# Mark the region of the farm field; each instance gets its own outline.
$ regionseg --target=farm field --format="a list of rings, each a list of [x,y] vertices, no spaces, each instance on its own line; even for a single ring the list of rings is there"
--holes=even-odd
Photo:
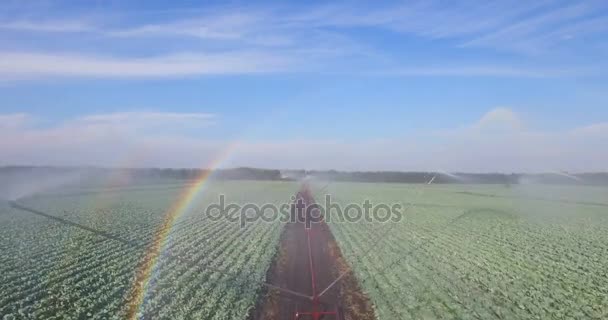
[[[400,223],[330,223],[332,232],[361,285],[373,303],[377,318],[383,319],[608,319],[608,192],[607,188],[591,187],[472,185],[426,185],[333,183],[324,188],[317,187],[316,198],[320,199],[328,192],[337,203],[360,203],[365,199],[378,203],[402,203],[407,209]]]
[[[157,258],[150,256],[151,246],[170,208],[184,188],[133,188],[119,189],[103,192],[65,193],[21,199],[19,203],[51,215],[116,236],[127,243],[114,241],[82,229],[9,207],[6,202],[0,203],[0,249],[2,262],[0,266],[0,314],[2,319],[121,319],[128,318],[203,319],[244,319],[255,303],[260,286],[275,252],[281,229],[280,223],[255,222],[241,229],[238,223],[231,223],[225,220],[210,221],[201,214],[210,201],[217,201],[218,194],[225,194],[230,201],[238,203],[255,202],[268,203],[289,201],[298,186],[294,183],[278,182],[217,182],[207,186],[201,197],[168,228]],[[135,291],[137,280],[150,281],[143,290]],[[226,271],[227,275],[208,270],[206,265]],[[147,259],[153,259],[145,270],[140,264]]]
[[[328,225],[348,267],[331,271],[335,276],[349,269],[371,303],[377,319],[603,319],[608,317],[608,188],[573,186],[378,184],[372,183],[312,183],[311,187],[317,203],[323,205],[325,194],[330,194],[333,201],[344,205],[369,199],[373,203],[401,203],[405,209],[402,221],[384,223],[360,221],[353,223],[331,221]],[[233,203],[288,203],[301,186],[299,182],[220,181],[207,184],[196,200],[167,225],[166,220],[188,185],[173,184],[107,189],[65,190],[19,199],[18,203],[41,213],[69,221],[72,225],[11,207],[8,202],[0,202],[0,319],[247,319],[265,293],[262,287],[281,241],[282,222],[254,221],[243,228],[237,223],[224,220],[212,221],[200,213],[222,193]],[[79,227],[90,227],[103,235]]]

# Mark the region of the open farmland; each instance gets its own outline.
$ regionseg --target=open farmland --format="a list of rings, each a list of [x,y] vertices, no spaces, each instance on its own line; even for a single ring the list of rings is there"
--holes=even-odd
[[[165,229],[166,217],[188,186],[178,184],[138,186],[124,188],[67,190],[18,199],[26,210],[11,207],[8,202],[0,202],[0,315],[7,319],[248,319],[269,295],[261,283],[267,281],[298,292],[307,284],[305,247],[287,252],[285,248],[304,243],[296,233],[304,231],[297,223],[287,228],[280,222],[253,221],[241,228],[239,223],[223,220],[211,221],[201,213],[223,193],[231,203],[284,204],[301,188],[298,182],[217,181],[208,184],[195,201]],[[360,288],[362,297],[370,302],[377,319],[544,319],[548,318],[603,319],[608,318],[608,189],[597,187],[343,183],[311,183],[315,201],[323,206],[325,194],[331,194],[333,201],[344,205],[368,199],[374,203],[400,203],[406,208],[401,221],[384,223],[360,221],[353,223],[330,221],[328,232],[313,247],[318,269],[328,266],[331,270],[320,270],[320,290],[344,271],[349,275],[334,288],[335,300],[346,304]],[[159,255],[149,255],[164,229]],[[293,305],[285,305],[279,312],[291,314]],[[303,304],[295,300],[285,300],[301,309]],[[277,308],[271,298],[264,308]],[[273,265],[284,272],[272,273]]]
[[[44,213],[104,232],[124,241],[116,241],[80,228],[10,207],[4,201],[0,206],[0,314],[6,319],[18,318],[59,319],[152,318],[244,319],[255,303],[260,286],[274,255],[281,230],[280,223],[255,222],[241,229],[238,223],[230,223],[226,220],[210,221],[201,214],[210,201],[217,201],[217,195],[224,194],[233,202],[275,203],[287,201],[297,188],[297,184],[269,182],[219,182],[207,186],[203,197],[177,219],[168,232],[158,259],[144,280],[149,280],[139,303],[134,295],[135,279],[141,279],[141,262],[148,258],[151,243],[169,209],[183,190],[179,187],[118,189],[107,192],[80,192],[20,199],[19,203]],[[206,266],[226,270],[226,274],[214,272]],[[130,308],[137,312],[130,315]]]
[[[486,185],[426,185],[333,183],[324,188],[318,186],[316,196],[320,200],[325,193],[332,194],[334,201],[344,203],[361,203],[366,198],[373,202],[401,203],[408,208],[400,223],[330,223],[333,234],[359,282],[372,301],[379,319],[550,319],[608,319],[608,208],[608,189],[596,187],[518,186]]]

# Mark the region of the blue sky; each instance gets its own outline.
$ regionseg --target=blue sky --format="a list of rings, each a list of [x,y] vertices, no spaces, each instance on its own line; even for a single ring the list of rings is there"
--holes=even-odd
[[[118,165],[203,167],[231,141],[240,141],[240,147],[223,165],[248,165],[264,167],[363,170],[443,170],[482,171],[607,170],[608,112],[608,4],[604,1],[547,1],[514,1],[300,2],[229,2],[99,1],[94,4],[65,1],[4,1],[0,6],[0,144],[4,151],[0,164]],[[315,149],[314,155],[299,156],[289,149],[297,143]],[[144,153],[135,164],[125,160]]]

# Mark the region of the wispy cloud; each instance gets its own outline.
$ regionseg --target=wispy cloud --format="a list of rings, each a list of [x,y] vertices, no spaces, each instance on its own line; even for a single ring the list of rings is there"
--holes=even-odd
[[[71,54],[39,53],[31,53],[27,52],[19,53],[0,53],[0,79],[25,79],[55,76],[68,77],[72,76],[126,78],[133,77],[164,77],[202,75],[221,74],[237,74],[281,71],[287,68],[291,62],[287,57],[270,53],[258,52],[238,52],[208,53],[179,53],[159,56],[140,58],[91,56]]]
[[[324,50],[336,50],[347,51],[351,54],[362,50],[363,45],[341,32],[319,28],[311,23],[303,24],[293,20],[292,12],[283,12],[277,9],[238,8],[233,11],[214,10],[191,17],[112,29],[108,28],[101,33],[107,36],[117,38],[164,39],[179,39],[204,40],[206,45],[222,47],[237,47],[241,49],[256,49],[265,48],[271,50],[279,48],[285,49],[317,51]]]
[[[531,78],[556,77],[575,74],[576,70],[555,70],[526,67],[503,66],[499,65],[479,65],[459,66],[457,67],[446,65],[447,66],[435,65],[433,66],[421,66],[409,68],[397,68],[370,73],[372,74],[402,76],[419,76],[432,77],[437,76],[446,77],[512,77]]]
[[[148,24],[120,29],[106,31],[106,34],[111,36],[126,37],[183,36],[187,36],[208,39],[224,40],[241,39],[247,34],[255,31],[263,23],[262,16],[256,13],[219,13],[217,14],[162,23]]]
[[[339,49],[319,48],[310,48],[301,50],[295,49],[268,51],[228,51],[208,53],[177,53],[148,57],[115,57],[62,53],[8,52],[0,52],[0,80],[15,81],[57,77],[129,78],[162,78],[215,75],[253,74],[299,72],[320,72],[336,74],[407,77],[489,77],[512,78],[550,78],[588,76],[594,76],[603,74],[599,68],[548,68],[510,65],[506,64],[474,64],[455,66],[451,64],[418,64],[414,67],[401,67],[399,63],[393,61],[391,65],[384,65],[378,68],[366,67],[351,69],[332,69],[330,65],[335,61],[344,62],[345,53]],[[372,52],[359,54],[377,59],[383,59]]]
[[[345,27],[366,27],[392,30],[396,32],[434,38],[450,38],[485,32],[501,25],[507,23],[519,15],[533,10],[545,4],[547,1],[531,2],[491,2],[481,3],[462,1],[454,1],[448,4],[437,1],[414,1],[406,4],[392,5],[355,6],[337,5],[330,5],[316,8],[306,13],[294,16],[291,21],[318,26]]]
[[[0,22],[0,29],[17,31],[40,32],[59,32],[61,33],[74,32],[96,31],[96,27],[88,23],[77,20],[48,20],[44,21],[24,20],[16,20],[10,21]]]
[[[51,130],[58,128],[67,128],[74,129],[79,128],[95,129],[99,128],[104,129],[109,129],[110,127],[119,131],[130,131],[144,129],[169,128],[175,126],[181,128],[194,126],[203,127],[213,124],[218,120],[218,116],[213,113],[206,113],[196,112],[192,113],[182,112],[137,111],[129,111],[127,112],[119,112],[83,115],[78,117],[67,119],[55,127],[52,126],[44,130]],[[34,131],[42,130],[36,127],[38,119],[34,116],[26,113],[14,113],[10,114],[0,114],[0,129],[31,129]]]
[[[369,5],[361,4],[356,5],[334,4],[329,5],[270,8],[239,8],[233,13],[216,10],[181,19],[103,31],[109,35],[125,37],[183,36],[219,40],[239,40],[246,43],[258,37],[269,38],[288,38],[302,40],[320,31],[343,34],[350,28],[371,28],[388,30],[400,33],[432,38],[457,38],[462,36],[484,34],[511,23],[520,16],[545,5],[550,1],[539,1],[530,3],[502,1],[482,4],[457,1],[449,5],[436,1],[416,1],[405,4],[392,5],[380,4]]]
[[[377,28],[420,37],[456,39],[462,46],[479,46],[517,49],[528,42],[561,28],[577,34],[605,31],[600,24],[606,16],[607,5],[601,1],[581,2],[558,2],[554,0],[530,1],[514,1],[504,0],[480,3],[473,1],[453,1],[448,4],[441,1],[415,1],[402,4],[344,4],[287,6],[271,7],[266,6],[220,7],[192,11],[190,15],[183,15],[154,22],[127,23],[131,17],[127,14],[123,17],[125,23],[116,24],[117,18],[102,25],[97,25],[78,19],[33,20],[24,18],[0,22],[0,29],[8,29],[28,31],[61,32],[93,31],[110,36],[121,37],[192,37],[220,41],[240,41],[251,44],[256,38],[269,39],[282,39],[280,43],[297,43],[284,39],[301,40],[321,30],[344,34],[346,28]],[[593,19],[596,23],[587,23],[580,19]],[[268,41],[271,45],[277,41]]]
[[[162,112],[116,112],[118,113],[100,114],[88,115],[79,119],[86,122],[93,122],[97,123],[101,122],[118,123],[130,122],[132,120],[141,120],[156,123],[163,123],[167,121],[208,121],[214,119],[217,115],[209,113],[184,113]]]
[[[602,123],[598,123],[585,126],[571,130],[571,133],[578,136],[585,136],[604,135],[608,135],[608,122],[600,122]]]
[[[606,7],[602,2],[514,1],[505,0],[480,3],[473,1],[417,1],[393,4],[351,4],[213,7],[148,19],[144,19],[133,12],[113,16],[104,20],[104,11],[96,15],[97,25],[79,17],[35,20],[18,17],[0,22],[0,30],[58,33],[87,31],[85,37],[96,33],[96,39],[86,38],[87,46],[92,41],[100,41],[100,54],[94,56],[76,51],[73,45],[61,53],[42,50],[0,53],[0,79],[31,79],[53,76],[94,77],[160,77],[271,72],[314,71],[341,72],[340,66],[346,65],[352,74],[381,74],[411,76],[538,77],[556,77],[578,75],[588,61],[571,59],[566,67],[550,59],[528,63],[529,67],[521,66],[518,54],[525,56],[560,52],[560,45],[567,46],[568,40],[608,33]],[[399,46],[416,41],[431,46],[430,53],[437,44],[446,52],[445,57],[413,57]],[[125,56],[123,52],[139,52],[132,48],[121,48],[131,38],[151,49],[156,55]],[[480,48],[517,54],[507,58],[494,54],[481,54],[485,60],[472,53]],[[82,35],[72,35],[77,43]],[[458,58],[475,56],[476,60]],[[379,37],[368,37],[370,31]]]
[[[30,118],[28,114],[24,113],[15,113],[11,114],[0,114],[0,129],[4,129],[5,130],[17,128],[21,127],[31,119],[28,118]]]
[[[11,114],[0,114],[0,147],[3,151],[0,160],[0,165],[12,164],[31,164],[131,166],[183,166],[187,161],[191,167],[203,164],[219,152],[221,145],[213,141],[205,141],[199,140],[195,143],[182,131],[190,129],[203,129],[218,122],[218,116],[211,113],[189,113],[146,111],[91,114],[74,117],[58,123],[47,123],[43,126],[38,126],[37,116],[23,113]],[[153,152],[147,153],[149,149]]]
[[[89,127],[100,126],[106,128],[111,127],[121,129],[137,130],[142,129],[159,129],[177,126],[182,129],[190,127],[204,127],[215,123],[218,115],[210,113],[187,113],[165,112],[141,111],[135,112],[119,112],[113,113],[88,115],[72,120],[69,124],[73,126]]]
[[[535,52],[547,49],[543,46],[539,46],[539,42],[534,40],[544,35],[552,32],[558,27],[567,28],[570,23],[576,23],[578,18],[579,19],[592,13],[596,8],[589,4],[584,3],[562,7],[518,21],[511,23],[496,31],[485,34],[464,44],[466,46],[482,46],[498,48],[512,49],[525,52]],[[588,31],[582,25],[577,32],[585,32]]]

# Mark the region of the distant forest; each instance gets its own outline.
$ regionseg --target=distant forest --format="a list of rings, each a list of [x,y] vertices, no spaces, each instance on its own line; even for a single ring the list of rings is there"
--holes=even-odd
[[[325,171],[265,169],[242,167],[240,168],[214,170],[211,179],[226,180],[298,180],[307,178],[321,180],[352,182],[401,183],[427,183],[432,179],[434,184],[458,183],[477,184],[502,184],[506,185],[535,183],[542,184],[567,184],[608,185],[608,172],[571,174],[559,172],[528,174],[518,173],[507,174],[499,173],[456,173],[422,172],[380,171],[357,171],[353,172],[330,170]],[[0,167],[0,183],[25,177],[36,179],[37,176],[43,177],[51,175],[72,175],[77,174],[88,179],[102,178],[110,176],[128,176],[131,182],[149,182],[159,180],[193,180],[200,176],[209,172],[202,169],[150,168],[127,168],[69,167],[15,166]]]

